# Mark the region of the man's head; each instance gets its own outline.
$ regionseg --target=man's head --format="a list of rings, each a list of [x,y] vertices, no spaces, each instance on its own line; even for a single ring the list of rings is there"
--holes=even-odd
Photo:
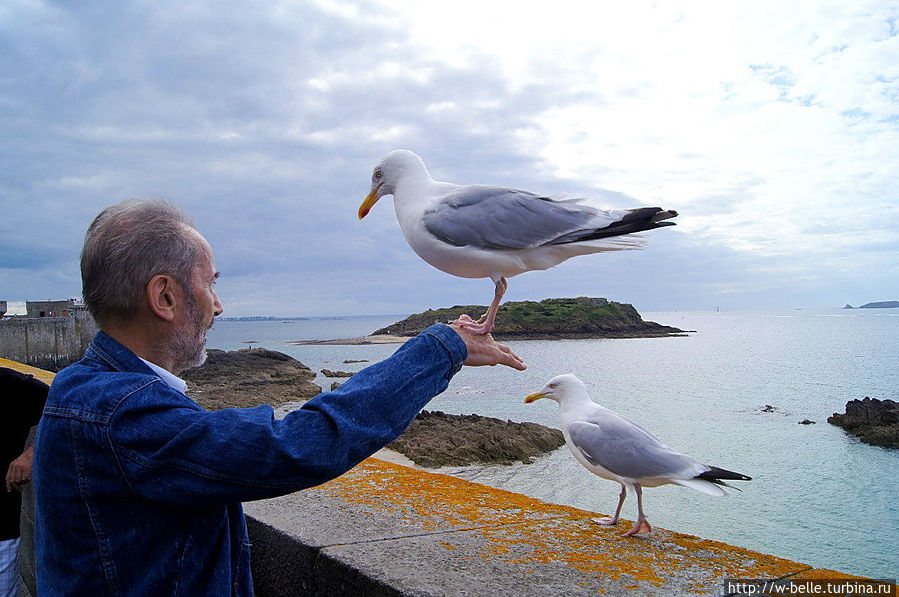
[[[81,256],[83,295],[86,305],[101,328],[120,328],[131,324],[144,314],[167,331],[157,350],[165,354],[177,371],[201,364],[205,358],[205,337],[214,317],[223,311],[213,288],[217,274],[209,245],[196,229],[193,219],[176,205],[160,200],[133,200],[116,204],[102,211],[88,228]]]

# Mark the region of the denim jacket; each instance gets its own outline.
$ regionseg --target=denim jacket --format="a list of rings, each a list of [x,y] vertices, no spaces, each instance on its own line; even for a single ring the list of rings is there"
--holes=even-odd
[[[333,392],[323,393],[277,421],[270,406],[209,412],[167,384],[127,348],[100,331],[81,360],[60,372],[53,382],[36,438],[34,476],[37,505],[35,533],[38,595],[194,596],[253,595],[248,540],[241,502],[277,496],[313,486],[340,475],[400,435],[425,403],[444,390],[468,353],[458,334],[445,325],[434,325],[406,343],[390,357],[359,372]]]

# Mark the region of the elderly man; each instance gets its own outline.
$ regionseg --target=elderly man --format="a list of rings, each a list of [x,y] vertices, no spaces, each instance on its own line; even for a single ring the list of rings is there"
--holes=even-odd
[[[81,361],[61,371],[54,380],[36,439],[35,458],[37,585],[41,595],[252,595],[248,540],[241,502],[280,495],[321,483],[340,475],[397,437],[431,398],[442,392],[462,365],[506,365],[523,370],[523,361],[505,347],[456,327],[434,325],[406,343],[390,357],[359,372],[337,390],[320,395],[278,421],[269,406],[208,412],[184,395],[185,385],[176,374],[204,362],[206,333],[223,308],[213,287],[218,276],[210,247],[186,213],[164,201],[130,201],[106,208],[87,230],[81,260],[84,300],[101,329]]]

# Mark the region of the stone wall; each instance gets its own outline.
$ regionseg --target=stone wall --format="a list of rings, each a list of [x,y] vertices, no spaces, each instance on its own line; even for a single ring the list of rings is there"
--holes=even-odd
[[[68,317],[39,318],[17,317],[0,322],[0,356],[44,369],[57,370],[81,358],[83,354],[98,328],[88,313],[82,312]]]

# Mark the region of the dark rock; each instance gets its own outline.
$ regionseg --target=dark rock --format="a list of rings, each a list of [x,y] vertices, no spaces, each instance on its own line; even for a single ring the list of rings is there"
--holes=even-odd
[[[846,403],[846,410],[844,414],[834,413],[827,421],[834,425],[839,426],[858,436],[861,441],[874,445],[890,447],[899,447],[899,403],[892,400],[882,400],[866,397],[862,400],[852,400]]]
[[[344,364],[363,363],[368,363],[369,361],[365,359],[348,359],[343,361]]]
[[[529,463],[532,458],[564,446],[564,438],[561,431],[534,423],[519,423],[476,415],[451,415],[438,411],[422,411],[402,435],[387,447],[403,454],[419,465],[427,467],[460,466],[476,463],[500,463],[507,464],[517,461]]]
[[[761,412],[765,412],[767,413],[771,412],[775,412],[776,408],[771,405],[766,404],[761,410]]]
[[[313,371],[300,362],[286,354],[261,348],[249,348],[229,352],[213,349],[207,350],[207,361],[203,366],[183,372],[182,376],[188,383],[188,395],[206,409],[211,410],[232,407],[240,408],[256,406],[260,404],[280,405],[287,402],[311,398],[321,392],[321,388],[312,382],[315,376]]]
[[[333,391],[340,387],[341,383],[336,381],[333,381],[330,386],[330,390]]]
[[[804,425],[816,424],[816,422],[808,419],[803,419],[803,420],[798,423]]]
[[[350,372],[338,371],[333,371],[329,369],[321,369],[321,373],[327,377],[332,377],[348,378],[354,374]]]

